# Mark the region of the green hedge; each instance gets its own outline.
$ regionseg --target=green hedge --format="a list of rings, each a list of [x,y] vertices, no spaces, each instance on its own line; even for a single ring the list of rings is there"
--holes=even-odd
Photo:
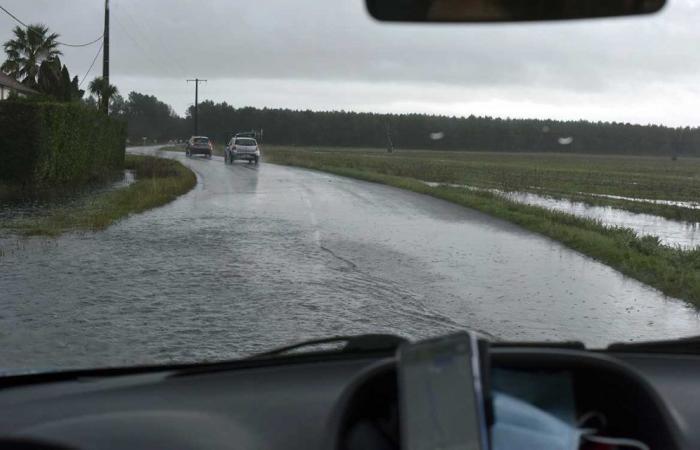
[[[126,126],[124,122],[111,119],[92,109],[80,104],[66,103],[45,103],[21,101],[1,101],[0,106],[0,180],[24,185],[41,186],[80,184],[103,175],[116,169],[122,169],[124,164],[126,133]]]

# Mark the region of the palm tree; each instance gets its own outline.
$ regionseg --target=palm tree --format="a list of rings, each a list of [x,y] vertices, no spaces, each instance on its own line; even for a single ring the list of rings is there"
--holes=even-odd
[[[97,77],[89,83],[89,90],[92,94],[96,96],[98,100],[98,109],[102,110],[104,102],[108,102],[111,97],[118,93],[117,88],[113,85],[106,83],[102,77]]]
[[[41,24],[32,24],[25,29],[19,26],[14,27],[13,32],[15,37],[4,44],[4,48],[7,58],[0,68],[4,72],[25,85],[33,88],[37,86],[37,77],[41,63],[45,61],[50,61],[62,54],[58,48],[57,33],[49,33],[49,28]]]

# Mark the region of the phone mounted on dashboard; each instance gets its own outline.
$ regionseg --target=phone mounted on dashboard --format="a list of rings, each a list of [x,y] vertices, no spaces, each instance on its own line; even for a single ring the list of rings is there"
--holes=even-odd
[[[489,430],[493,420],[493,410],[490,387],[488,341],[481,339],[474,332],[461,332],[455,334],[401,345],[397,352],[398,369],[400,429],[402,448],[408,450],[454,449],[459,450],[487,450],[489,446]]]

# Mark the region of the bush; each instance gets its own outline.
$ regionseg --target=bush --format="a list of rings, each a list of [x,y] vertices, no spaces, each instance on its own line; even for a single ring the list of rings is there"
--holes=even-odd
[[[122,169],[124,164],[126,131],[125,123],[107,117],[80,104],[22,101],[2,101],[0,107],[0,180],[25,186],[44,186],[81,184],[116,170]]]

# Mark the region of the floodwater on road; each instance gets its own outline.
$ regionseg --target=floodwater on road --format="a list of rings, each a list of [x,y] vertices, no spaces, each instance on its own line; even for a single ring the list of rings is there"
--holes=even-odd
[[[0,366],[6,369],[76,367],[229,359],[308,338],[350,333],[387,332],[410,337],[423,337],[472,327],[502,340],[581,340],[596,347],[614,341],[667,338],[700,333],[700,321],[695,310],[553,241],[475,211],[416,193],[302,169],[272,165],[225,165],[222,159],[186,159],[182,153],[160,152],[162,156],[178,159],[198,173],[198,187],[170,204],[120,221],[103,232],[71,233],[56,239],[1,237],[0,242]],[[156,153],[155,148],[140,148],[131,152]]]
[[[45,212],[47,206],[54,206],[57,204],[68,207],[76,205],[93,195],[126,187],[135,181],[135,173],[131,170],[125,170],[121,172],[114,174],[109,181],[105,181],[93,183],[81,188],[60,190],[59,191],[51,190],[42,193],[38,198],[34,198],[27,200],[22,199],[9,202],[4,202],[0,201],[0,220],[8,219],[10,220],[22,217],[28,217]]]

